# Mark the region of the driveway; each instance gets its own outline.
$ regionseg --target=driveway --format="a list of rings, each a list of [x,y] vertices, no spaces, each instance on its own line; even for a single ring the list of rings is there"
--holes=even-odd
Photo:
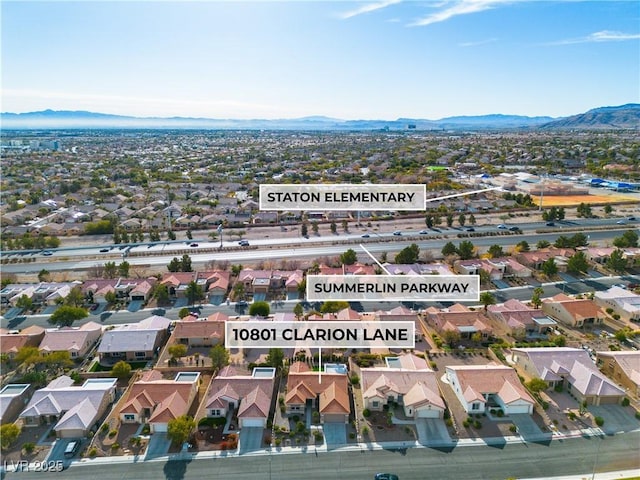
[[[323,430],[326,443],[328,447],[333,446],[345,445],[347,442],[346,428],[346,424],[342,423],[325,423],[323,426]]]
[[[148,446],[145,455],[145,460],[165,455],[167,454],[170,446],[171,442],[167,437],[165,433],[153,433],[150,437]]]
[[[541,430],[529,414],[510,414],[509,417],[516,426],[518,430],[518,434],[525,440],[533,439],[538,438],[544,435]]]
[[[450,444],[452,441],[443,419],[431,419],[421,418],[416,420],[416,425],[419,443],[423,445],[439,445]]]
[[[595,416],[599,416],[604,419],[604,423],[602,427],[600,427],[605,433],[610,434],[634,430],[640,428],[640,422],[635,417],[630,407],[623,407],[619,405],[603,405],[599,406],[589,406],[587,410]]]
[[[243,427],[240,432],[239,441],[239,452],[240,454],[261,449],[262,445],[262,441],[264,429],[261,427]]]
[[[77,458],[78,454],[83,448],[83,440],[76,438],[77,439],[69,438],[62,438],[55,441],[49,453],[46,458],[47,462],[51,462],[62,461],[66,467],[73,459]],[[68,444],[73,441],[77,441],[80,442],[80,446],[78,449],[76,454],[72,457],[65,457],[64,452]]]

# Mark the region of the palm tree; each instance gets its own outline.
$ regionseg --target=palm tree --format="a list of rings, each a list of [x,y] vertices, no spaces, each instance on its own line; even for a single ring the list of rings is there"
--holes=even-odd
[[[480,302],[483,304],[485,312],[487,311],[489,305],[492,305],[496,303],[496,299],[492,293],[488,291],[485,291],[480,294]]]

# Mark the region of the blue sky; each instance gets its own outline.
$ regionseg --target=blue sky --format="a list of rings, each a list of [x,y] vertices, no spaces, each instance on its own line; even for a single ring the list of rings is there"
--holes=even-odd
[[[138,116],[194,116],[214,118],[288,118],[317,115],[348,119],[395,119],[401,117],[436,119],[452,115],[509,114],[564,116],[579,113],[598,106],[640,103],[640,2],[597,1],[459,0],[378,0],[358,2],[325,1],[255,2],[127,2],[61,2],[1,1],[2,112],[23,112],[47,109],[82,110]]]

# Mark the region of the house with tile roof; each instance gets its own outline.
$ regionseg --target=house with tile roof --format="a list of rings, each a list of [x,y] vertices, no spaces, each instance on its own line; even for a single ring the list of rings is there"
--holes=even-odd
[[[566,271],[568,259],[572,257],[575,253],[575,250],[566,248],[547,247],[549,248],[539,249],[534,251],[520,252],[514,258],[522,265],[538,270],[541,268],[542,264],[551,258],[553,258],[560,272],[561,271]]]
[[[552,297],[543,299],[542,306],[542,311],[549,316],[566,325],[576,328],[582,327],[586,324],[590,324],[594,325],[602,323],[606,317],[605,313],[594,301],[587,299],[575,299],[564,294],[560,293]]]
[[[175,323],[175,327],[170,337],[169,344],[180,343],[192,347],[211,347],[217,344],[224,344],[225,325],[225,321],[217,321],[201,320],[199,319],[194,321],[179,321]]]
[[[394,402],[403,407],[405,416],[412,418],[443,418],[446,406],[440,395],[435,372],[429,368],[425,360],[410,353],[397,357],[385,357],[386,367],[361,368],[361,389],[364,407],[372,411],[382,411],[385,405]]]
[[[221,370],[211,383],[205,401],[205,416],[215,418],[227,418],[227,430],[235,413],[238,419],[238,427],[260,427],[265,428],[273,400],[276,369],[268,367],[257,367],[251,372],[236,366],[227,366]]]
[[[36,325],[32,325],[23,329],[18,332],[14,332],[4,329],[0,329],[0,352],[7,355],[11,359],[15,358],[15,356],[21,348],[26,346],[35,347],[39,345],[45,334],[45,329]]]
[[[79,327],[64,327],[56,329],[47,330],[39,346],[39,351],[44,355],[55,352],[63,351],[67,351],[72,359],[79,359],[84,357],[93,347],[100,338],[102,333],[102,326],[95,322],[89,322]]]
[[[351,411],[348,390],[348,382],[346,366],[326,363],[324,373],[315,372],[304,362],[295,362],[290,366],[287,381],[287,393],[285,397],[285,403],[286,413],[290,415],[300,415],[303,419],[308,409],[312,411],[318,410],[321,423],[339,423],[344,424],[348,423]]]
[[[589,404],[595,405],[620,403],[625,394],[624,390],[620,388],[597,369],[586,350],[566,347],[557,347],[553,348],[512,348],[512,356],[514,363],[520,367],[532,377],[542,378],[550,387],[561,385],[580,402],[585,401]]]
[[[489,321],[482,311],[474,311],[460,304],[455,304],[450,307],[445,309],[437,309],[433,307],[428,308],[425,312],[425,319],[430,324],[440,333],[450,330],[459,332],[461,338],[465,339],[469,339],[473,334],[478,333],[485,339],[492,335],[492,330]]]
[[[97,424],[109,405],[115,399],[117,379],[111,378],[87,379],[82,386],[75,386],[73,380],[64,374],[51,382],[46,387],[36,391],[27,405],[20,415],[25,427],[35,426],[54,423],[53,429],[59,438],[73,438],[84,437],[91,431],[95,431]]]
[[[0,391],[0,424],[10,423],[14,422],[27,403],[32,392],[30,384],[6,384]]]
[[[178,372],[173,379],[165,379],[160,372],[153,370],[145,371],[141,379],[135,382],[128,391],[127,397],[118,413],[120,420],[124,423],[149,423],[152,433],[163,432],[167,431],[169,421],[187,414],[196,396],[200,382],[200,374],[196,372]]]
[[[168,336],[168,328],[171,323],[169,319],[159,316],[153,316],[134,324],[119,325],[112,329],[105,331],[97,350],[101,364],[110,365],[122,360],[129,361],[144,361],[151,360],[163,344]]]
[[[493,319],[505,325],[509,328],[512,335],[517,338],[538,338],[542,337],[546,338],[553,330],[558,323],[539,309],[533,309],[519,300],[515,299],[510,299],[502,304],[492,305],[488,306],[487,311],[489,318]]]
[[[595,291],[594,298],[595,303],[604,309],[610,308],[623,319],[631,321],[640,321],[640,295],[626,289],[616,286],[604,291]]]
[[[516,372],[512,367],[491,363],[486,365],[462,365],[446,367],[446,380],[465,410],[469,414],[481,414],[494,409],[502,409],[506,415],[515,414],[532,414],[535,402],[520,381]]]
[[[603,373],[627,391],[637,396],[640,396],[640,351],[603,351],[597,353],[597,364]]]

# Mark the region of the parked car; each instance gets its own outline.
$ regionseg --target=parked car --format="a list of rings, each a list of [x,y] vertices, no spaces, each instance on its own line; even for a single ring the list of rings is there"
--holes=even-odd
[[[72,441],[67,444],[67,445],[64,452],[64,456],[68,458],[72,457],[76,454],[79,449],[80,445],[80,441]]]
[[[248,240],[241,240],[237,243],[241,246],[248,246],[250,245]]]

